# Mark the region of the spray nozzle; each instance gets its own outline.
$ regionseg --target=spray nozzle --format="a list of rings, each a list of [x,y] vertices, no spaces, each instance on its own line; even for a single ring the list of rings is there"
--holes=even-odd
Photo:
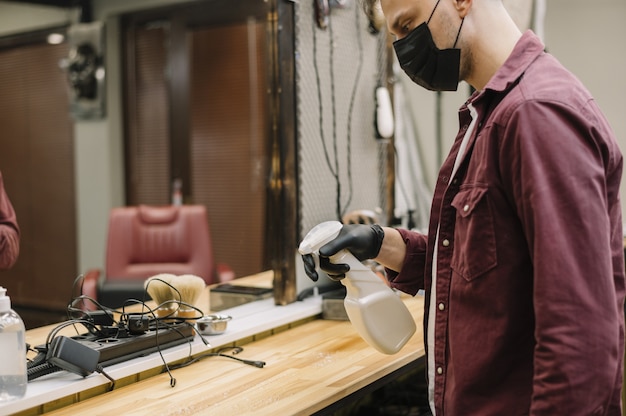
[[[301,243],[298,250],[303,255],[316,253],[322,246],[331,241],[339,234],[343,225],[337,221],[327,221],[319,224],[310,230]]]
[[[0,312],[4,312],[8,311],[11,307],[11,304],[10,299],[6,294],[6,288],[0,286]]]

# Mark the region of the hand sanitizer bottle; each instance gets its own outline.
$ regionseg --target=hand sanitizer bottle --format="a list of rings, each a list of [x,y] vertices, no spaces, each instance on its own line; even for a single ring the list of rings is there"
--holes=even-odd
[[[385,354],[395,354],[403,347],[416,331],[415,321],[404,303],[396,293],[388,286],[369,268],[361,263],[347,250],[342,250],[330,258],[331,262],[349,264],[350,270],[340,282],[346,287],[346,297],[343,302],[349,319],[361,337],[370,345]],[[341,223],[337,221],[327,221],[319,224],[309,232],[299,246],[299,253],[319,255],[319,249],[338,235],[342,227]]]
[[[27,367],[26,354],[25,327],[23,321],[17,313],[11,309],[11,304],[10,299],[6,294],[6,289],[0,286],[0,399],[0,403],[20,398],[25,395],[27,386]]]

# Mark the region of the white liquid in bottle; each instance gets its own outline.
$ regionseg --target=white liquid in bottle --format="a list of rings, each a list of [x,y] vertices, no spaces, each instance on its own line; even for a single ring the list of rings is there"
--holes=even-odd
[[[26,354],[25,331],[24,323],[17,313],[11,309],[10,299],[6,294],[6,289],[0,286],[0,399],[0,403],[21,398],[25,395],[27,386],[27,367]]]

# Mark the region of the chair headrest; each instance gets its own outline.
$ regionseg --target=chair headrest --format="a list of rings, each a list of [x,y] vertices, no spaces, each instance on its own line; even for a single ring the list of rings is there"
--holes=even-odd
[[[138,205],[138,217],[143,223],[152,224],[163,224],[170,223],[174,222],[177,218],[179,213],[179,206],[156,206]]]

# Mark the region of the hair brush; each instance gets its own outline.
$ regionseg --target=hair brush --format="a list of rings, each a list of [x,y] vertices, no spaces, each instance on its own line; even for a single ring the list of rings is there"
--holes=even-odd
[[[189,319],[190,318],[199,318],[202,312],[195,309],[197,300],[204,290],[206,286],[205,280],[198,276],[190,274],[185,274],[173,277],[170,283],[176,290],[172,289],[172,293],[176,301],[180,301],[180,305],[176,314],[176,317]]]
[[[172,280],[177,277],[173,274],[162,273],[152,276],[145,280],[144,285],[147,292],[156,304],[155,314],[159,319],[173,314],[175,310],[174,304],[175,294],[172,289]]]

